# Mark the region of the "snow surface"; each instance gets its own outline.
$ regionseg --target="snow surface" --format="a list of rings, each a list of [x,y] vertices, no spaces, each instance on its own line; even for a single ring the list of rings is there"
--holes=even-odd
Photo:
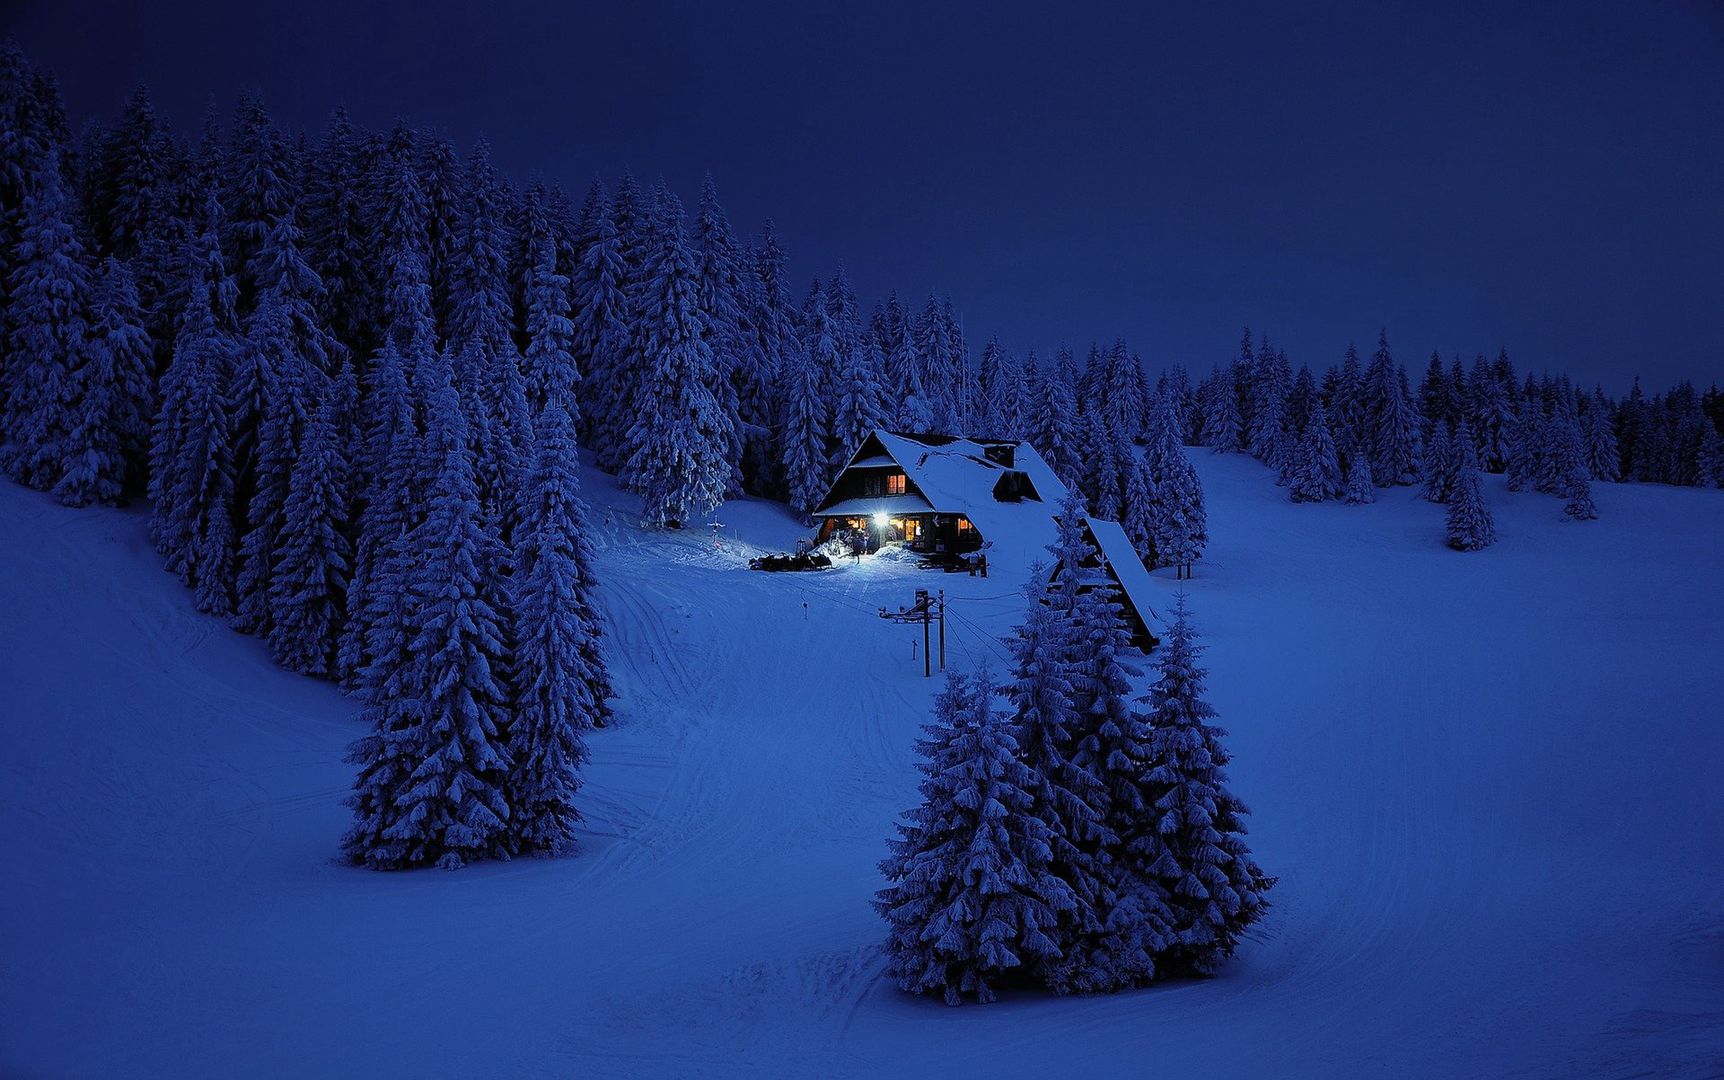
[[[893,818],[916,799],[911,747],[934,687],[911,652],[922,631],[876,618],[923,586],[948,590],[952,660],[1005,662],[999,642],[1021,610],[1014,580],[935,574],[884,558],[810,574],[749,573],[749,553],[790,548],[803,531],[775,505],[746,501],[724,507],[722,549],[705,530],[669,536],[635,530],[636,504],[589,471],[620,720],[592,738],[580,856],[389,875],[337,864],[357,706],[330,687],[274,668],[260,644],[198,614],[149,548],[142,511],[74,511],[0,484],[0,653],[6,664],[0,779],[0,1073],[9,1076],[864,1076],[1715,1075],[1724,1070],[1724,723],[1724,493],[1598,484],[1599,521],[1563,525],[1559,500],[1486,486],[1502,542],[1477,555],[1444,548],[1442,511],[1397,488],[1373,506],[1291,505],[1255,461],[1193,453],[1207,488],[1212,544],[1188,588],[1210,650],[1212,697],[1232,735],[1234,788],[1255,808],[1253,849],[1279,881],[1272,912],[1221,977],[1094,1000],[1009,991],[998,1005],[955,1009],[903,995],[880,977],[883,925],[868,906]]]

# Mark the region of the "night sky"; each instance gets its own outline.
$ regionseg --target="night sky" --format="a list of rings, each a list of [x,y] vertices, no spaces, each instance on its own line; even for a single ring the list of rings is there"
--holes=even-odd
[[[260,90],[278,123],[317,130],[337,102],[375,128],[402,116],[439,127],[465,147],[482,134],[512,176],[540,175],[580,192],[594,175],[666,176],[691,204],[709,167],[740,233],[774,217],[801,283],[843,261],[867,304],[893,287],[917,303],[932,287],[953,294],[975,351],[994,332],[1018,352],[1123,335],[1151,364],[1180,359],[1200,372],[1234,355],[1242,322],[1268,331],[1296,363],[1327,366],[1355,339],[1368,354],[1381,324],[1416,377],[1433,347],[1467,357],[1506,345],[1521,368],[1564,370],[1619,392],[1636,371],[1652,383],[1724,380],[1724,4],[1658,3],[1226,5],[1125,5],[1081,14],[1058,4],[993,3],[969,12],[920,4],[520,4],[339,2],[181,4],[9,1],[6,19],[30,57],[58,71],[74,122],[113,115],[134,83],[147,82],[180,131],[195,132],[211,93],[227,112],[241,87]]]

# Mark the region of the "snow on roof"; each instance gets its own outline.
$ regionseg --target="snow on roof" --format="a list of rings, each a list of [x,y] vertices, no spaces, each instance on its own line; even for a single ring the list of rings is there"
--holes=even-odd
[[[896,467],[897,463],[891,456],[879,454],[851,462],[848,468],[863,468]]]
[[[1153,580],[1131,542],[1117,522],[1085,516],[1091,534],[1102,557],[1111,568],[1128,600],[1147,626],[1153,616],[1153,599],[1158,595]]]
[[[997,564],[1004,560],[1021,567],[1047,558],[1045,549],[1055,538],[1054,515],[1068,490],[1029,443],[999,441],[983,442],[958,438],[932,443],[907,435],[876,431],[873,438],[904,470],[937,513],[962,514],[971,521],[989,546],[989,561]],[[1027,474],[1040,500],[999,501],[992,494],[1001,477],[1012,470]],[[1006,467],[986,457],[987,445],[1011,445],[1014,463]]]

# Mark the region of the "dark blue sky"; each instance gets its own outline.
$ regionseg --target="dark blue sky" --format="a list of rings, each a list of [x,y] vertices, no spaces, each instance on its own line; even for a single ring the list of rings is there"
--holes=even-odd
[[[260,89],[278,122],[315,129],[339,101],[373,127],[403,115],[440,126],[464,146],[483,134],[512,175],[540,174],[580,191],[594,174],[666,175],[690,200],[709,167],[741,232],[774,216],[801,280],[843,261],[863,296],[947,290],[956,298],[974,348],[995,331],[1017,351],[1123,335],[1151,362],[1179,359],[1202,371],[1233,354],[1242,322],[1267,329],[1295,361],[1322,367],[1386,323],[1398,356],[1417,370],[1434,347],[1466,355],[1507,345],[1518,363],[1621,386],[1637,370],[1653,382],[1724,379],[1724,5],[1677,3],[1123,5],[1085,13],[1061,4],[928,5],[455,3],[147,3],[11,0],[8,17],[28,54],[58,70],[74,119],[113,113],[132,84],[146,80],[182,131],[194,129],[210,92],[227,108],[240,87]]]

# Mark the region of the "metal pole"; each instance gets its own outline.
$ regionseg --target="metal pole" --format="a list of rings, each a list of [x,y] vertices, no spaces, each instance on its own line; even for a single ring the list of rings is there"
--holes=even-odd
[[[923,609],[924,623],[924,641],[923,646],[925,673],[925,678],[931,677],[931,652],[929,644],[931,613],[928,605],[924,605]]]
[[[940,668],[943,672],[946,656],[945,643],[946,633],[945,604],[943,588],[939,593],[939,635],[940,657]]]

